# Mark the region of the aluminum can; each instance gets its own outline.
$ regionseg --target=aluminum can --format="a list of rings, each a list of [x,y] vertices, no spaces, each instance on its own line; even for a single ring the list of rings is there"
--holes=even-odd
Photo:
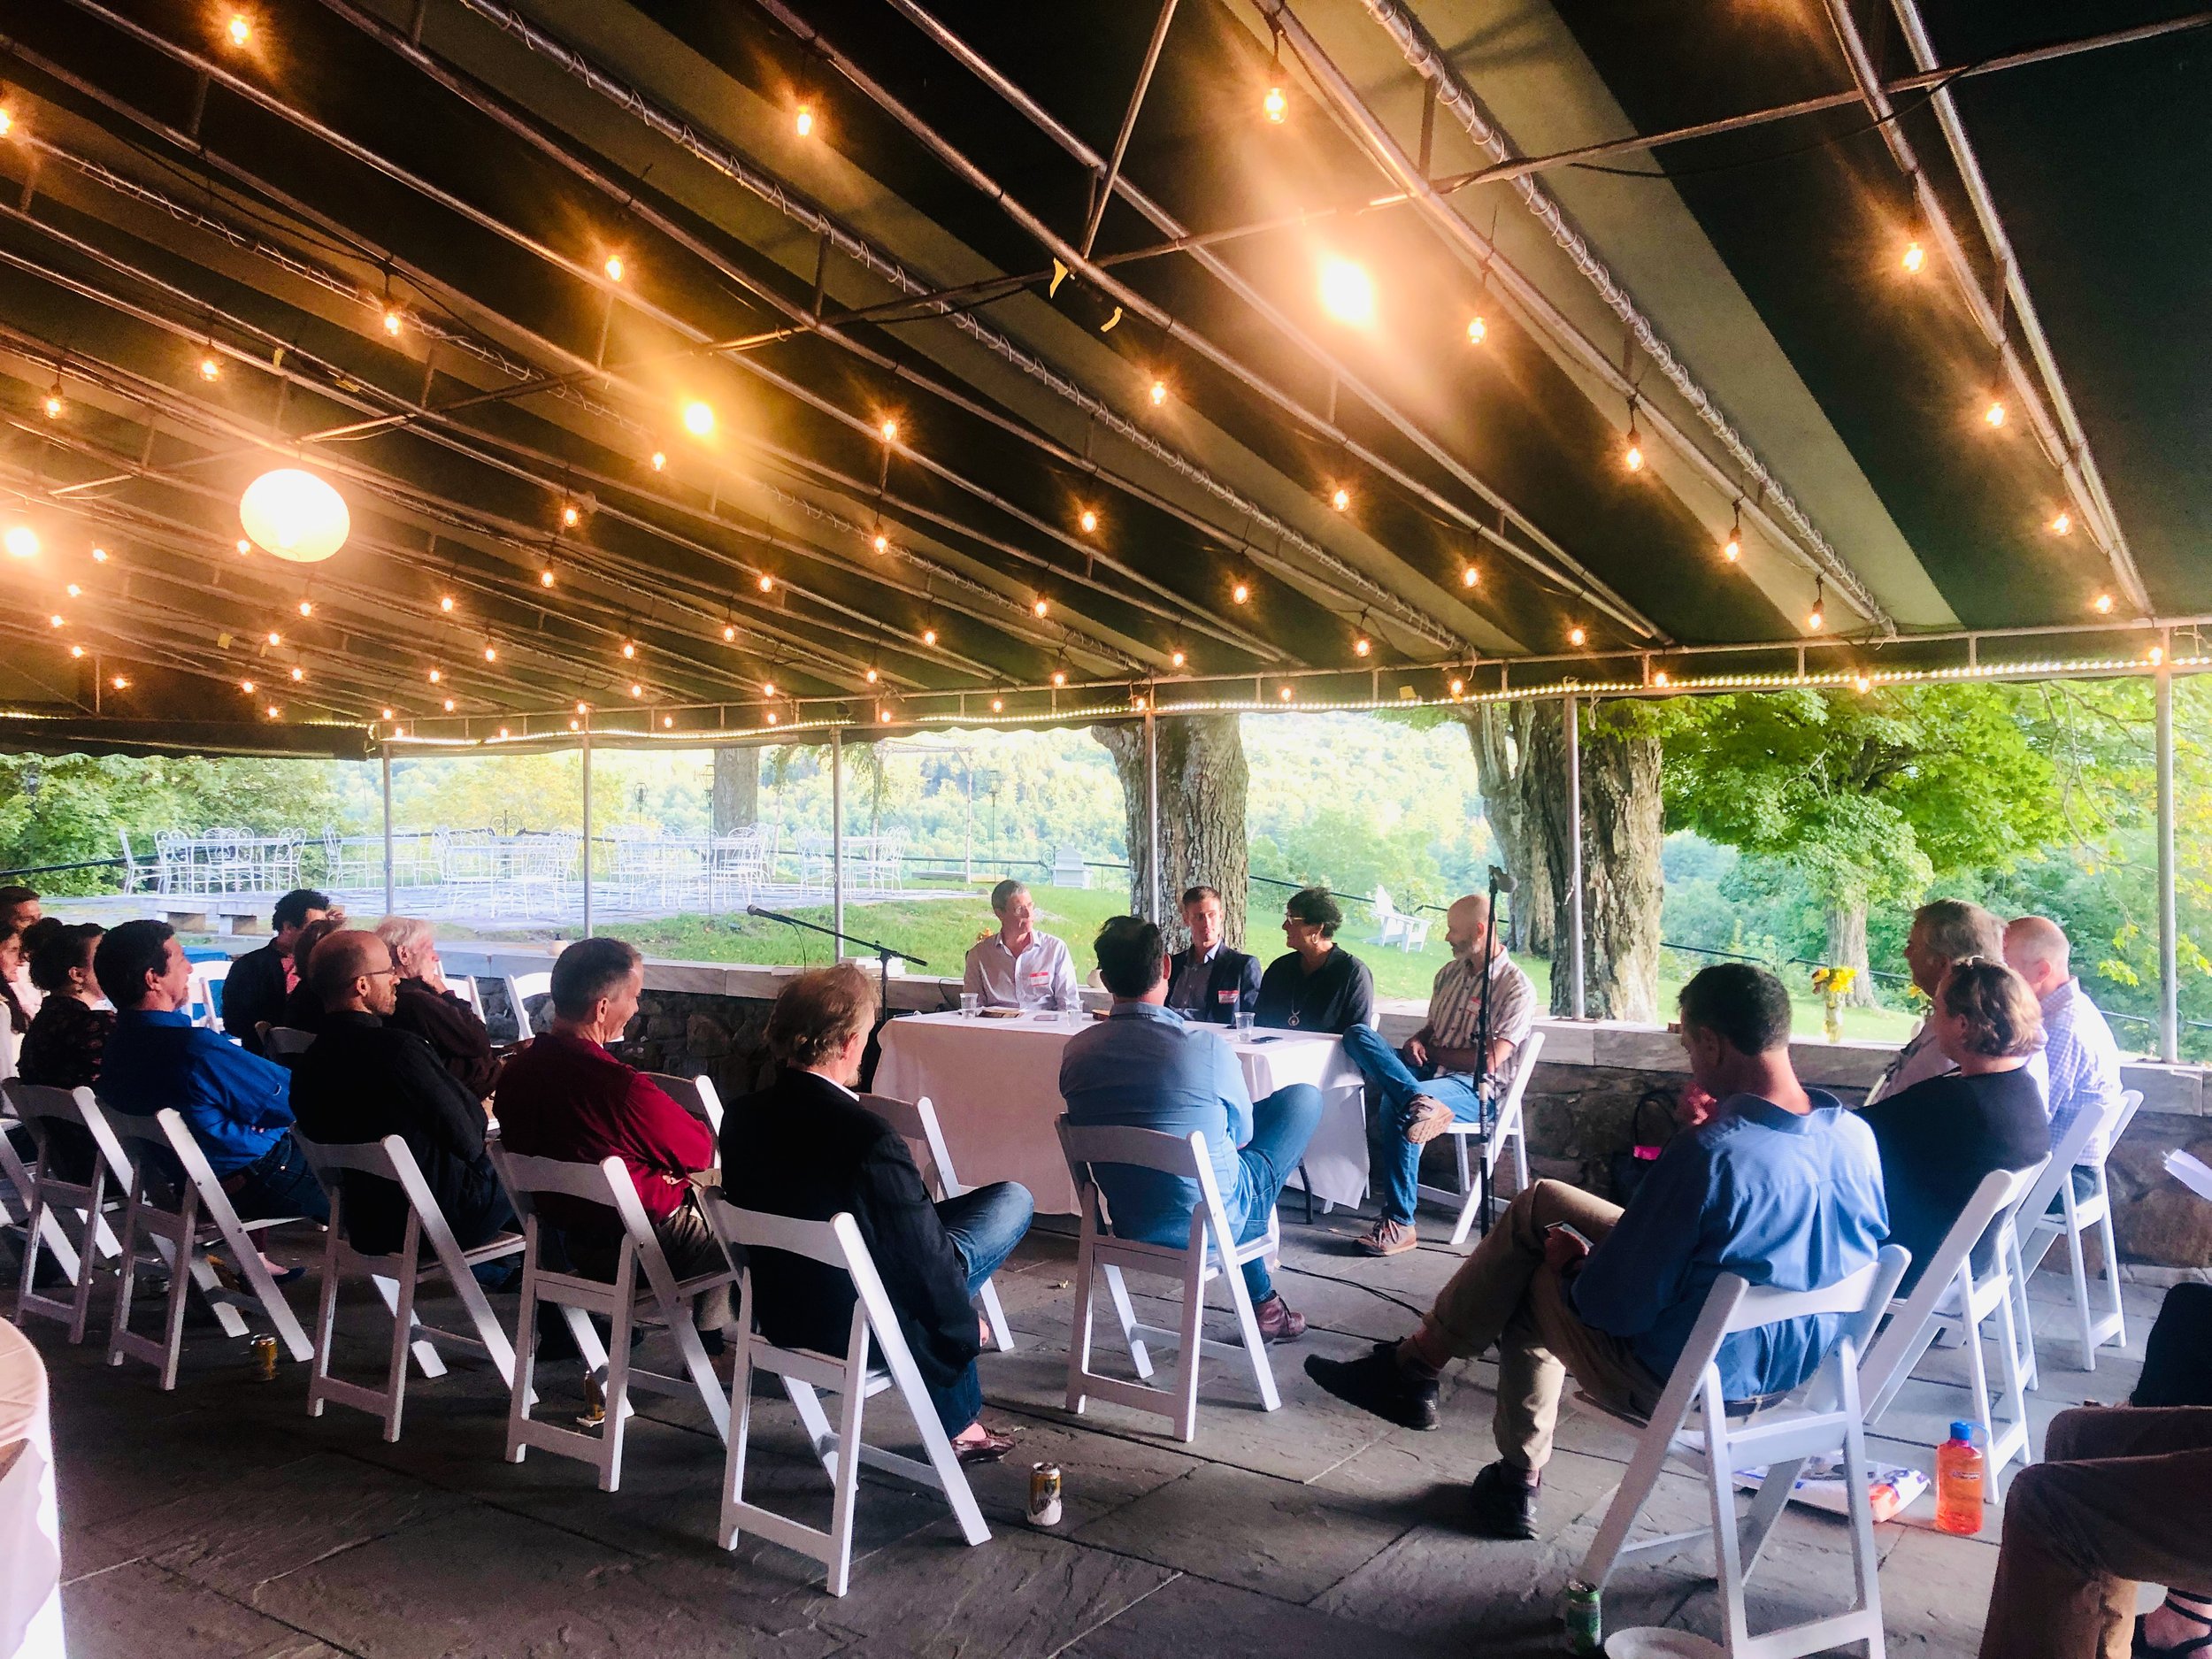
[[[1027,1517],[1032,1525],[1048,1527],[1059,1525],[1063,1517],[1063,1478],[1060,1467],[1055,1463],[1040,1463],[1033,1464],[1030,1474]]]
[[[1563,1599],[1566,1651],[1576,1655],[1601,1655],[1603,1650],[1601,1594],[1595,1587],[1579,1581],[1570,1582]]]
[[[266,1383],[275,1380],[279,1352],[278,1339],[273,1334],[260,1333],[250,1337],[250,1345],[253,1377],[256,1381]]]

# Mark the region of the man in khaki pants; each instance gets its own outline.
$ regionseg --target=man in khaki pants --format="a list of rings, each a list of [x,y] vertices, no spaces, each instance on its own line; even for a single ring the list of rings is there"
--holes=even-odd
[[[1305,1369],[1328,1392],[1405,1427],[1435,1428],[1442,1366],[1498,1347],[1499,1380],[1493,1429],[1501,1457],[1475,1479],[1472,1524],[1487,1537],[1532,1538],[1536,1491],[1549,1455],[1565,1371],[1604,1405],[1647,1416],[1655,1407],[1712,1284],[1723,1271],[1793,1293],[1826,1287],[1871,1263],[1888,1229],[1878,1154],[1870,1133],[1831,1094],[1801,1086],[1788,1059],[1791,1002],[1778,979],[1748,964],[1724,964],[1701,971],[1680,994],[1681,1037],[1695,1081],[1717,1102],[1709,1115],[1671,1142],[1625,1210],[1558,1181],[1538,1181],[1516,1197],[1503,1218],[1447,1284],[1414,1335],[1348,1363],[1310,1357]],[[1811,1376],[1843,1329],[1840,1316],[1819,1316],[1732,1334],[1717,1360],[1726,1398],[1750,1402],[1793,1390]]]

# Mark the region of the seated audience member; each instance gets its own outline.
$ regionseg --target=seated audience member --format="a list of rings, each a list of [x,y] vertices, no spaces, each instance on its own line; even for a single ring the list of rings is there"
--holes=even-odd
[[[22,1014],[25,1025],[36,1014],[42,994],[29,976],[28,962],[34,945],[27,940],[20,959],[11,964],[0,962],[0,1002]],[[44,918],[39,894],[26,886],[0,887],[0,933],[26,933]]]
[[[1210,886],[1196,886],[1182,895],[1181,913],[1190,936],[1189,947],[1170,957],[1168,1006],[1188,1020],[1228,1025],[1237,1012],[1256,1013],[1261,977],[1258,959],[1225,944],[1224,906],[1218,891]]]
[[[2108,1107],[2122,1092],[2119,1049],[2108,1023],[2070,971],[2070,941],[2056,924],[2040,916],[2025,916],[2008,923],[2003,935],[2003,960],[2023,979],[2040,1006],[2043,1030],[2050,1146],[2055,1148],[2082,1110]],[[2101,1155],[2102,1147],[2085,1148],[2085,1158]]]
[[[106,1039],[115,1022],[113,1011],[93,1005],[102,998],[91,964],[104,929],[96,925],[65,925],[49,918],[32,930],[39,941],[31,958],[29,972],[43,999],[26,1033],[18,1058],[18,1075],[24,1083],[67,1089],[93,1085],[98,1079]],[[49,1125],[49,1155],[60,1179],[74,1182],[88,1180],[97,1152],[89,1133],[78,1124],[51,1121]]]
[[[323,941],[346,926],[342,911],[311,922],[302,928],[294,944],[293,966],[299,978],[284,1000],[281,1017],[272,1024],[312,1033],[319,1031],[325,1005],[311,983],[312,953]]]
[[[325,894],[303,887],[284,894],[271,910],[274,934],[269,943],[233,961],[220,992],[223,1029],[256,1055],[262,1051],[257,1024],[286,1025],[286,999],[300,980],[294,955],[302,928],[338,909]]]
[[[1034,931],[1035,906],[1026,886],[1010,879],[1000,881],[992,891],[990,903],[1002,925],[969,949],[964,964],[964,991],[979,995],[984,1006],[1075,1011],[1082,1005],[1068,947],[1060,938]]]
[[[457,1241],[465,1248],[486,1243],[513,1224],[513,1216],[485,1148],[487,1118],[481,1102],[449,1072],[422,1038],[387,1023],[396,1001],[396,970],[386,942],[373,933],[350,929],[326,936],[310,961],[309,981],[323,1002],[324,1014],[317,1041],[293,1064],[291,1098],[300,1133],[317,1143],[360,1144],[396,1133],[404,1140]],[[408,1211],[403,1195],[391,1181],[346,1173],[342,1217],[349,1240],[364,1254],[390,1254],[403,1245]]]
[[[473,1007],[448,987],[431,922],[415,918],[388,916],[378,923],[376,932],[390,948],[399,972],[396,1009],[384,1018],[387,1025],[420,1036],[437,1055],[442,1064],[480,1101],[491,1097],[502,1064],[494,1054],[486,1026]]]
[[[1322,1095],[1312,1085],[1291,1085],[1254,1103],[1236,1056],[1216,1033],[1187,1023],[1164,1006],[1167,966],[1159,929],[1137,917],[1118,917],[1106,923],[1095,944],[1101,975],[1113,1000],[1109,1018],[1074,1035],[1063,1050],[1059,1081],[1071,1125],[1139,1127],[1185,1137],[1196,1130],[1205,1135],[1214,1179],[1237,1244],[1264,1235],[1281,1190],[1302,1158],[1322,1115]],[[1110,1167],[1098,1171],[1118,1236],[1144,1243],[1187,1244],[1192,1212],[1201,1197],[1196,1181],[1134,1168]],[[1265,1260],[1255,1258],[1241,1270],[1264,1339],[1273,1343],[1302,1336],[1307,1322],[1275,1292]]]
[[[2212,1407],[2212,1284],[2184,1283],[2170,1287],[2145,1345],[2143,1367],[2129,1403],[2137,1408]],[[2149,1655],[2206,1651],[2212,1644],[2212,1590],[2193,1591],[2170,1587],[2163,1604],[2138,1621],[2136,1653]],[[2190,1583],[2212,1584],[2212,1576],[2190,1579]]]
[[[495,1110],[505,1148],[521,1155],[594,1164],[612,1155],[623,1160],[672,1272],[679,1279],[714,1271],[727,1262],[718,1238],[700,1210],[688,1176],[712,1166],[716,1153],[710,1131],[648,1079],[609,1053],[636,1012],[641,989],[641,963],[637,950],[621,940],[592,936],[564,949],[551,970],[552,1027],[506,1065],[495,1093]],[[558,1231],[568,1257],[581,1274],[612,1279],[623,1232],[611,1209],[560,1194],[543,1194],[538,1212]],[[699,1297],[694,1318],[710,1351],[719,1351],[730,1310],[726,1286]]]
[[[1534,988],[1493,931],[1487,896],[1470,894],[1455,902],[1447,915],[1446,941],[1454,955],[1434,977],[1426,1024],[1401,1050],[1394,1053],[1370,1025],[1355,1025],[1345,1033],[1345,1051],[1366,1079],[1371,1182],[1376,1193],[1379,1218],[1358,1243],[1369,1255],[1389,1256],[1413,1249],[1417,1242],[1414,1221],[1420,1149],[1455,1120],[1479,1120],[1481,1090],[1505,1068],[1532,1028],[1536,1012]],[[1485,980],[1489,987],[1490,1043],[1486,1056],[1478,1048]]]
[[[164,1108],[177,1109],[241,1219],[301,1217],[319,1223],[328,1219],[326,1196],[292,1136],[288,1071],[190,1020],[190,965],[167,923],[134,919],[106,932],[94,953],[95,977],[118,1013],[104,1048],[97,1094],[103,1104],[120,1112],[150,1118]]]
[[[2003,961],[2003,925],[1991,912],[1970,902],[1945,899],[1932,902],[1916,909],[1903,954],[1914,985],[1931,999],[1951,967],[1968,959]],[[1869,1106],[1893,1094],[1951,1069],[1951,1063],[1938,1045],[1932,1025],[1924,1018],[1865,1097]],[[2030,1059],[2028,1069],[2039,1091],[2047,1094],[2047,1078],[2040,1050]]]
[[[1014,1443],[982,1425],[977,1363],[983,1335],[971,1297],[1021,1240],[1033,1215],[1032,1195],[1018,1183],[996,1183],[938,1203],[931,1201],[905,1141],[854,1094],[877,1003],[874,984],[857,966],[848,964],[797,975],[779,993],[764,1034],[780,1069],[770,1087],[732,1102],[720,1131],[724,1196],[741,1208],[816,1221],[850,1213],[868,1248],[941,1424],[963,1463],[996,1462]],[[849,1341],[855,1292],[844,1273],[781,1252],[756,1252],[750,1261],[757,1324],[770,1341],[841,1356]]]
[[[1371,974],[1366,965],[1333,942],[1343,918],[1340,906],[1327,888],[1302,889],[1287,901],[1282,928],[1291,950],[1268,965],[1256,995],[1256,1025],[1340,1034],[1358,1025],[1372,1025],[1374,995]]]
[[[1951,968],[1939,987],[1926,1021],[1940,1050],[1957,1068],[1894,1093],[1861,1112],[1878,1148],[1890,1221],[1889,1240],[1910,1251],[1912,1260],[1898,1294],[1908,1294],[1983,1179],[1993,1171],[2026,1169],[2046,1156],[2049,1138],[2040,1096],[2025,1066],[2042,1033],[2035,1001],[2023,978],[2001,964],[1975,960]],[[1993,1227],[1972,1253],[1977,1273],[1988,1271],[1996,1245]]]
[[[19,929],[0,927],[0,1059],[10,1063],[0,1066],[0,1078],[9,1075],[17,1053],[33,1018],[27,1008],[22,993],[31,990],[27,978],[22,978],[19,991],[19,977],[25,963],[23,932]]]
[[[1564,1371],[1608,1409],[1650,1415],[1717,1278],[1725,1271],[1788,1292],[1827,1286],[1872,1263],[1888,1228],[1873,1135],[1831,1094],[1801,1086],[1789,1063],[1790,998],[1777,978],[1746,964],[1723,964],[1702,970],[1680,992],[1681,1040],[1697,1085],[1717,1102],[1703,1122],[1674,1136],[1624,1210],[1559,1181],[1540,1180],[1515,1197],[1504,1217],[1450,1279],[1414,1335],[1349,1363],[1310,1357],[1305,1369],[1327,1391],[1404,1427],[1436,1427],[1440,1373],[1449,1362],[1499,1349],[1494,1430],[1501,1457],[1474,1481],[1472,1524],[1486,1537],[1531,1538],[1539,1479],[1550,1454]],[[1844,1327],[1840,1317],[1824,1316],[1729,1335],[1717,1359],[1726,1398],[1741,1402],[1790,1391],[1809,1379]]]

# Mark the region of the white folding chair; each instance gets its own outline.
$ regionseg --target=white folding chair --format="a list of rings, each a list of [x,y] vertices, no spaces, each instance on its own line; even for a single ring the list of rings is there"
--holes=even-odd
[[[710,1078],[704,1075],[687,1077],[671,1073],[648,1072],[642,1074],[694,1117],[703,1123],[718,1138],[723,1118],[723,1108],[717,1089]]]
[[[1508,1142],[1512,1146],[1517,1194],[1531,1185],[1524,1115],[1524,1097],[1546,1037],[1544,1032],[1532,1031],[1512,1057],[1513,1067],[1503,1097],[1498,1102],[1490,1136],[1484,1141],[1479,1122],[1456,1119],[1442,1132],[1450,1138],[1456,1165],[1456,1189],[1417,1183],[1418,1199],[1457,1207],[1458,1214],[1450,1241],[1455,1248],[1463,1245],[1473,1227],[1480,1204],[1481,1185],[1470,1157],[1469,1141],[1481,1142],[1477,1155],[1491,1180],[1494,1210],[1502,1210],[1509,1200],[1496,1190],[1495,1173]]]
[[[14,1322],[19,1329],[27,1315],[35,1314],[67,1325],[71,1343],[82,1342],[88,1317],[96,1259],[115,1254],[119,1246],[103,1214],[111,1198],[106,1163],[96,1143],[89,1178],[81,1183],[65,1180],[54,1169],[50,1148],[53,1124],[70,1124],[83,1128],[98,1114],[88,1088],[71,1090],[23,1084],[19,1079],[0,1082],[0,1094],[32,1137],[38,1156],[24,1172],[26,1205],[23,1256]],[[72,1288],[69,1301],[49,1296],[35,1288],[42,1248],[52,1255]],[[78,1240],[69,1240],[63,1217],[74,1215],[78,1223]],[[0,1144],[10,1162],[22,1167],[1,1135]]]
[[[527,1004],[532,997],[550,996],[550,977],[549,971],[505,976],[504,984],[509,1010],[517,1025],[517,1041],[526,1040],[533,1035],[534,1028]]]
[[[630,1386],[676,1395],[695,1391],[719,1434],[727,1439],[729,1406],[692,1320],[690,1303],[696,1295],[733,1283],[738,1275],[728,1265],[684,1280],[675,1279],[621,1159],[611,1156],[595,1165],[516,1155],[494,1141],[489,1148],[495,1167],[524,1227],[525,1248],[505,1453],[508,1462],[520,1463],[532,1445],[595,1467],[602,1491],[618,1490]],[[603,1379],[604,1422],[598,1434],[557,1426],[530,1416],[538,1306],[541,1302],[558,1308],[590,1372]],[[612,1280],[600,1280],[541,1265],[543,1234],[536,1199],[550,1192],[611,1210],[623,1228]],[[638,1368],[632,1363],[629,1336],[640,1307],[657,1310],[676,1342],[688,1376],[678,1378]],[[606,1316],[612,1329],[603,1347],[588,1315]]]
[[[1169,1418],[1179,1440],[1194,1439],[1200,1358],[1207,1350],[1226,1357],[1239,1348],[1202,1337],[1206,1285],[1217,1278],[1225,1279],[1263,1409],[1276,1410],[1281,1402],[1240,1268],[1248,1261],[1278,1253],[1277,1217],[1271,1212],[1265,1234],[1244,1245],[1235,1242],[1214,1177],[1205,1137],[1196,1131],[1186,1138],[1130,1126],[1071,1126],[1064,1116],[1056,1125],[1071,1175],[1078,1189],[1081,1218],[1066,1408],[1079,1415],[1090,1395]],[[1116,1238],[1094,1165],[1122,1165],[1196,1181],[1202,1198],[1191,1211],[1187,1243],[1159,1246]],[[1178,1348],[1178,1374],[1173,1392],[1091,1371],[1094,1285],[1102,1271],[1138,1378],[1154,1373],[1144,1337]],[[1177,1279],[1182,1285],[1183,1318],[1179,1333],[1138,1324],[1122,1275],[1123,1268]]]
[[[248,1330],[237,1310],[258,1308],[296,1362],[311,1358],[312,1348],[255,1245],[252,1233],[301,1218],[276,1217],[242,1222],[178,1111],[165,1107],[150,1118],[109,1110],[104,1114],[127,1168],[115,1173],[129,1184],[119,1243],[119,1266],[108,1353],[111,1366],[132,1356],[157,1367],[163,1390],[173,1389],[181,1346],[187,1279],[196,1283],[227,1335],[242,1336]],[[158,1340],[133,1333],[129,1326],[136,1268],[142,1254],[150,1249],[169,1271],[163,1334]],[[219,1247],[229,1254],[233,1273],[248,1289],[225,1286],[205,1252]],[[183,1172],[180,1183],[168,1173],[172,1164]]]
[[[918,1148],[921,1154],[916,1160],[926,1190],[937,1202],[963,1195],[971,1189],[957,1179],[931,1100],[926,1095],[912,1102],[872,1094],[861,1096],[861,1106],[886,1121],[912,1148]],[[1011,1352],[1015,1345],[994,1283],[987,1279],[974,1298],[991,1330],[995,1347],[1001,1352]]]
[[[34,1177],[32,1166],[25,1164],[0,1126],[0,1178],[4,1178],[4,1185],[0,1185],[0,1217],[19,1229],[27,1230],[34,1206]],[[38,1229],[43,1249],[53,1256],[73,1285],[78,1271],[77,1250],[56,1217],[48,1216]],[[0,1092],[14,1084],[12,1078],[0,1084]]]
[[[2020,1308],[2024,1325],[2028,1318],[2027,1282],[2060,1237],[2066,1240],[2084,1371],[2094,1370],[2096,1349],[2109,1341],[2126,1353],[2128,1341],[2107,1161],[2144,1101],[2140,1091],[2126,1090],[2101,1110],[2079,1113],[2053,1156],[2049,1183],[2061,1208],[2051,1214],[2050,1194],[2025,1207],[2018,1229]],[[2093,1306],[2083,1240],[2092,1227],[2097,1228],[2101,1251],[2101,1271],[2106,1293],[2101,1311]],[[2092,1191],[2078,1196],[2072,1175],[2077,1169],[2091,1173]],[[2027,1386],[2035,1387],[2039,1380],[2031,1352]]]
[[[325,1145],[299,1137],[299,1146],[328,1194],[330,1210],[309,1383],[309,1415],[320,1417],[327,1400],[382,1417],[386,1442],[399,1440],[410,1352],[428,1379],[446,1374],[439,1344],[464,1349],[488,1357],[511,1388],[514,1378],[514,1352],[471,1268],[514,1255],[525,1247],[521,1235],[505,1232],[477,1248],[461,1247],[403,1138],[395,1133],[375,1142]],[[393,1331],[384,1386],[371,1387],[331,1375],[331,1360],[338,1286],[348,1271],[366,1273],[393,1318]],[[343,1198],[346,1171],[393,1183],[405,1197],[408,1211],[401,1248],[394,1254],[373,1256],[359,1253],[346,1234]],[[434,1256],[430,1271],[442,1271],[473,1328],[474,1335],[426,1325],[415,1311],[422,1272],[421,1248],[426,1238]]]
[[[830,1594],[843,1596],[849,1584],[858,1469],[863,1463],[942,1494],[971,1547],[988,1541],[989,1534],[962,1466],[927,1394],[886,1290],[852,1216],[841,1212],[826,1224],[736,1209],[719,1198],[710,1198],[706,1210],[726,1246],[742,1246],[749,1265],[741,1276],[738,1349],[728,1402],[731,1425],[723,1481],[718,1540],[728,1550],[746,1530],[824,1563]],[[780,1379],[833,1485],[831,1527],[822,1532],[745,1500],[743,1494],[754,1371],[765,1371]],[[752,1263],[759,1250],[786,1251],[849,1274],[856,1295],[847,1349],[841,1356],[771,1344],[755,1330]],[[902,1400],[923,1443],[926,1462],[887,1451],[863,1440],[863,1409],[866,1399],[894,1389]],[[841,1397],[840,1420],[833,1429],[818,1397],[824,1389]]]
[[[1932,1254],[1909,1295],[1889,1308],[1882,1332],[1865,1348],[1859,1384],[1868,1425],[1878,1423],[1941,1328],[1951,1323],[1965,1325],[1974,1417],[1982,1430],[1990,1498],[1998,1497],[2004,1471],[2016,1456],[2025,1468],[2036,1455],[2025,1408],[2023,1361],[2011,1298],[2016,1245],[2014,1230],[2020,1208],[2044,1172],[2047,1160],[2020,1171],[1989,1172]],[[2005,1396],[1992,1402],[1980,1333],[1992,1315],[2000,1320],[2000,1363]],[[1993,1227],[1996,1231],[1995,1257],[1987,1274],[1978,1273],[1971,1260],[1975,1246]],[[1999,1415],[2008,1402],[2009,1416]]]
[[[231,957],[196,962],[191,966],[189,977],[194,1023],[221,1032],[223,1027],[219,1011],[222,989],[233,961]]]
[[[1825,1289],[1798,1293],[1752,1286],[1738,1274],[1724,1273],[1716,1280],[1616,1494],[1578,1576],[1600,1590],[1625,1560],[1663,1557],[1710,1535],[1723,1601],[1724,1647],[1734,1659],[1792,1659],[1863,1640],[1872,1659],[1885,1653],[1857,1356],[1908,1266],[1908,1253],[1887,1245],[1872,1263]],[[1816,1455],[1839,1452],[1847,1495],[1857,1600],[1847,1610],[1754,1636],[1748,1628],[1744,1592],[1803,1464]],[[1731,1418],[1716,1360],[1725,1337],[1803,1316],[1843,1315],[1847,1330],[1808,1384],[1746,1418]],[[1706,1479],[1710,1504],[1709,1527],[1628,1543],[1628,1536],[1671,1455],[1697,1465]],[[1738,1471],[1764,1471],[1749,1513],[1739,1520],[1735,1487]],[[1684,1432],[1694,1412],[1700,1425]]]

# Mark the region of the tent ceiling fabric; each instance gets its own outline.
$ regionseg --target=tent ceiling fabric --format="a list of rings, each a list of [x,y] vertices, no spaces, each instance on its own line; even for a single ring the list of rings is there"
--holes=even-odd
[[[1468,672],[1632,681],[1674,650],[1847,637],[1861,658],[1932,665],[1965,656],[1913,635],[2177,619],[2212,611],[2204,407],[2204,216],[2175,209],[2212,188],[2212,29],[2191,29],[1956,81],[1949,90],[2019,265],[2005,339],[2080,434],[2047,453],[1897,157],[1913,155],[1984,296],[2003,276],[1930,93],[1900,92],[1888,133],[1863,104],[1381,207],[1361,204],[1492,165],[1483,122],[1517,156],[1661,131],[1853,88],[1855,41],[1879,81],[1910,73],[1909,21],[1945,66],[2082,34],[2079,7],[1825,0],[1693,10],[1645,0],[1179,0],[1103,210],[1097,192],[1161,12],[1150,4],[1013,8],[967,0],[0,0],[8,51],[0,178],[0,507],[40,550],[0,559],[10,677],[13,743],[112,726],[119,745],[296,726],[318,753],[388,720],[426,741],[626,723],[641,734],[898,722],[938,693],[1016,718],[1184,678],[1427,699]],[[243,487],[281,465],[306,465],[346,496],[352,539],[326,564],[236,549]],[[1321,303],[1330,261],[1365,273],[1375,315],[1347,324]],[[2176,4],[2097,7],[2099,31],[2185,16]]]

